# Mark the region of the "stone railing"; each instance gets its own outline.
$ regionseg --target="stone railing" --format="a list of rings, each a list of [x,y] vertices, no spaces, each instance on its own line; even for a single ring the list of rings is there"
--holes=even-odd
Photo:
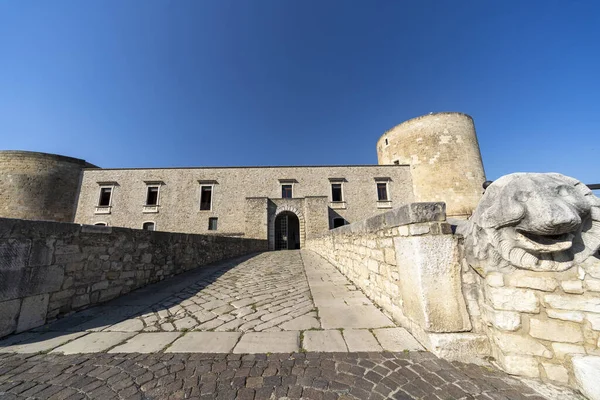
[[[482,325],[472,323],[462,291],[462,255],[460,238],[452,234],[451,227],[446,221],[444,203],[412,203],[366,220],[338,228],[307,240],[307,248],[318,253],[333,264],[371,299],[398,323],[406,328],[428,349],[446,358],[477,362],[479,356],[489,355],[489,345],[486,335],[475,333],[473,327]]]
[[[137,230],[132,229],[0,218],[0,337],[11,333],[24,331],[41,325],[48,321],[77,310],[112,299],[130,291],[197,267],[221,260],[268,249],[266,240],[248,239],[210,235],[198,235]]]

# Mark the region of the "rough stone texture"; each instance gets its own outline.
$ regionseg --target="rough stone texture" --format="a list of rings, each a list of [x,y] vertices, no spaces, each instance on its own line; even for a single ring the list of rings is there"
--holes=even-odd
[[[0,218],[15,218],[37,220],[46,220],[64,222],[73,222],[82,169],[94,166],[79,159],[51,154],[22,151],[0,151]]]
[[[19,316],[21,304],[21,299],[16,299],[3,302],[0,302],[0,337],[5,336],[15,331],[17,326],[17,321]]]
[[[572,358],[572,364],[576,383],[581,392],[589,398],[589,400],[600,400],[600,381],[599,377],[600,367],[600,357],[592,356],[577,356]]]
[[[338,352],[347,352],[348,348],[340,330],[326,330],[324,331],[308,331],[304,333],[303,348],[308,351],[317,352],[323,352],[327,351]]]
[[[189,332],[182,337],[176,340],[166,351],[171,353],[230,353],[237,343],[241,335],[239,332]]]
[[[0,219],[0,300],[4,306],[0,316],[2,336],[15,331],[23,331],[43,324],[45,320],[52,320],[67,313],[109,300],[149,284],[194,268],[221,260],[259,251],[266,249],[266,240],[153,232],[120,228],[85,226],[63,223],[6,219]],[[23,300],[19,309],[18,325],[14,324],[16,303],[9,300]]]
[[[196,399],[333,399],[483,399],[539,400],[549,398],[529,386],[493,368],[459,363],[451,364],[428,353],[420,352],[403,352],[399,353],[302,353],[239,355],[235,354],[145,354],[41,355],[36,356],[0,355],[0,397],[10,399],[38,398],[43,399],[87,398],[116,399],[157,399],[176,400],[185,398]],[[574,393],[564,390],[552,398],[562,400],[579,399]]]
[[[564,271],[582,263],[600,249],[600,201],[587,186],[573,178],[555,173],[516,173],[503,176],[495,181],[487,188],[483,197],[469,221],[461,225],[457,231],[465,236],[466,256],[471,266],[485,275],[490,271],[521,269],[541,272]],[[565,292],[581,293],[581,281],[561,282]]]
[[[49,298],[49,293],[41,295],[26,297],[22,300],[21,307],[16,332],[22,332],[44,324],[46,320]]]
[[[569,361],[574,355],[600,355],[600,317],[600,296],[588,282],[600,269],[600,259],[593,254],[600,244],[600,202],[585,185],[575,179],[557,174],[512,174],[498,180],[488,188],[471,221],[463,224],[457,231],[466,235],[465,244],[468,264],[478,275],[463,274],[471,286],[467,293],[472,318],[480,309],[485,332],[491,339],[492,355],[500,367],[509,373],[540,378],[558,383],[574,385],[576,381]],[[496,284],[502,279],[503,286]]]
[[[89,224],[104,222],[111,226],[119,226],[140,229],[145,221],[153,221],[157,230],[201,234],[213,233],[267,239],[267,214],[272,215],[270,208],[277,203],[290,203],[304,202],[302,206],[292,205],[301,211],[305,219],[307,236],[314,231],[321,232],[330,228],[334,217],[341,217],[350,223],[381,213],[378,203],[375,177],[389,177],[390,207],[396,207],[414,201],[410,168],[405,165],[383,165],[378,166],[247,167],[221,168],[124,169],[84,169],[75,222]],[[99,182],[114,181],[118,184],[114,189],[110,214],[95,214],[99,196]],[[147,187],[146,181],[161,181],[165,183],[160,187],[158,213],[143,213]],[[331,184],[328,178],[343,178],[343,197],[345,208],[327,209],[331,204]],[[208,211],[200,211],[200,181],[213,182],[212,209]],[[293,180],[293,199],[282,199],[281,184],[281,180]],[[211,216],[219,218],[217,231],[208,231],[208,220]],[[312,200],[311,197],[325,197],[327,201]],[[246,198],[264,198],[247,202]],[[320,222],[325,214],[325,226]]]
[[[396,162],[410,165],[416,202],[444,201],[448,206],[448,215],[467,217],[473,210],[481,197],[481,185],[486,180],[472,117],[461,113],[447,112],[426,115],[409,120],[385,132],[377,142],[377,151],[379,164],[392,164]]]
[[[433,235],[431,236],[395,237],[396,263],[401,266],[399,273],[401,295],[404,306],[404,314],[410,319],[428,332],[456,332],[472,330],[461,287],[459,253],[456,238],[451,235]]]

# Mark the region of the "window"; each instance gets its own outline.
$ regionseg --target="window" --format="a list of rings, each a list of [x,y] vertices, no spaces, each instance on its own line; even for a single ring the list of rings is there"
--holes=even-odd
[[[146,222],[144,223],[143,224],[143,230],[154,231],[155,229],[155,223],[153,222]]]
[[[332,201],[335,202],[339,202],[343,201],[342,188],[342,184],[340,183],[333,183],[331,184],[332,194]]]
[[[292,184],[284,184],[280,187],[282,187],[282,198],[292,198],[293,196],[292,190],[293,186]]]
[[[149,206],[154,206],[158,205],[159,191],[159,186],[148,186],[147,188],[147,192],[146,205]]]
[[[344,226],[346,223],[347,222],[343,219],[345,218],[340,218],[338,217],[333,219],[333,227],[334,229],[340,227],[340,226]]]
[[[377,189],[378,201],[387,201],[388,199],[387,182],[378,182],[377,185]]]
[[[209,218],[208,230],[216,231],[217,230],[217,226],[218,218],[214,217],[210,217],[212,218]]]
[[[100,190],[100,196],[98,205],[101,207],[108,207],[111,205],[111,201],[112,187],[101,187]]]
[[[388,140],[386,137],[385,141],[385,145],[388,145]]]
[[[93,225],[97,226],[107,226],[107,223],[103,222],[98,222]]]
[[[212,186],[201,186],[201,195],[200,206],[200,210],[211,210],[212,208]]]
[[[395,165],[399,165],[400,164],[399,160],[395,160],[394,163]]]

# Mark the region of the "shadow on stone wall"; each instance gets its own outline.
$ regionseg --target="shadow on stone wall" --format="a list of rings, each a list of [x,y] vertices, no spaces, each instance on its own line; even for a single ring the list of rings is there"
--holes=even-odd
[[[266,250],[267,244],[266,240],[147,231],[132,229],[9,219],[0,219],[0,337],[15,332],[23,332],[70,313],[111,300],[137,289],[196,268],[220,261]]]

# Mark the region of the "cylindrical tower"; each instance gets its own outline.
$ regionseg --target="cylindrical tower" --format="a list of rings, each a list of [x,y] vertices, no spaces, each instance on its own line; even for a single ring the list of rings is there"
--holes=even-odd
[[[53,154],[23,151],[0,151],[0,217],[37,220],[44,220],[64,222],[73,222],[75,209],[79,190],[80,179],[83,168],[96,167],[82,160]]]
[[[453,217],[468,217],[476,207],[482,195],[482,184],[486,180],[473,120],[469,115],[456,112],[442,112],[427,115],[411,119],[398,125],[384,133],[377,142],[378,163],[382,165],[387,164],[410,164],[415,202],[431,202],[444,201],[447,206],[447,215]]]

